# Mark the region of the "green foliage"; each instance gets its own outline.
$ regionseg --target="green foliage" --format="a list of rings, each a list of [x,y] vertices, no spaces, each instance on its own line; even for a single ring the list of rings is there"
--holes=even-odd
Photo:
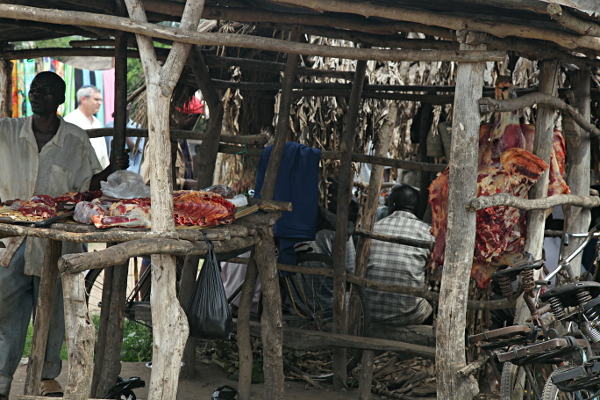
[[[128,362],[142,362],[151,361],[152,357],[152,334],[151,329],[127,319],[124,322],[124,331],[123,344],[121,354],[121,361]],[[33,333],[33,323],[30,322],[28,329],[23,357],[29,357],[31,350],[31,344]],[[61,359],[66,361],[68,358],[66,343],[63,344],[61,351]],[[91,316],[98,333],[100,318],[99,313]]]
[[[16,50],[24,49],[43,48],[48,48],[63,47],[70,48],[69,42],[73,40],[81,40],[85,38],[78,36],[67,36],[53,39],[34,41],[13,42],[12,44],[14,45]]]

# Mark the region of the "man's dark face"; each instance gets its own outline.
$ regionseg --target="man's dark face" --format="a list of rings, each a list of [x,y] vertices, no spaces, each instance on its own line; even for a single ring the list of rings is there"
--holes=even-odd
[[[43,77],[39,78],[34,78],[30,86],[29,93],[29,101],[34,114],[43,115],[47,115],[56,114],[58,107],[64,100],[64,95],[59,94],[60,90],[55,83],[49,79]]]

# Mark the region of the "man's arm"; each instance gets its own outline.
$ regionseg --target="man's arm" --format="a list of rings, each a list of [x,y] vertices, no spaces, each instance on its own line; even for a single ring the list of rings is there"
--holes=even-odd
[[[117,156],[115,162],[110,164],[102,171],[92,176],[90,183],[90,191],[94,190],[98,190],[102,187],[100,186],[101,181],[106,181],[109,175],[118,170],[123,170],[128,168],[129,164],[129,158],[128,154],[129,150],[125,150],[123,153]]]

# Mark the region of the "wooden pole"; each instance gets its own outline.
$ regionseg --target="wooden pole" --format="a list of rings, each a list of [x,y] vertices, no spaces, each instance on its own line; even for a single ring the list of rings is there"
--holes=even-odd
[[[352,185],[352,152],[361,101],[361,94],[365,77],[367,65],[367,61],[357,61],[352,91],[348,106],[344,131],[340,143],[340,159],[336,230],[332,252],[334,275],[333,300],[334,324],[334,333],[345,334],[347,329],[345,314],[346,270],[346,245],[348,238],[348,229],[347,225]],[[333,358],[333,383],[336,390],[340,390],[346,386],[347,377],[346,364],[346,348],[334,349]]]
[[[538,106],[538,112],[536,121],[533,153],[550,165],[555,110],[548,106]],[[534,259],[542,259],[542,254],[546,213],[545,210],[532,210],[527,213],[527,230],[525,246],[525,250],[533,255]],[[544,61],[539,64],[539,92],[556,96],[558,84],[559,63],[556,59]],[[529,191],[529,199],[538,199],[547,197],[549,178],[549,171],[545,171]],[[523,324],[530,316],[530,312],[522,296],[517,302],[515,317],[515,324]]]
[[[272,149],[264,179],[264,183],[260,194],[262,199],[272,200],[274,193],[279,167],[283,156],[283,152],[290,128],[289,122],[291,102],[291,94],[294,82],[296,78],[296,71],[299,60],[299,56],[295,54],[288,54],[281,94],[275,137],[275,141]],[[300,30],[297,26],[290,34],[289,42],[295,42],[299,40],[300,36]]]
[[[590,144],[589,133],[581,129],[577,138],[570,137],[566,128],[568,124],[563,123],[565,134],[567,140],[566,169],[567,182],[572,194],[585,196],[589,194],[590,180]],[[572,81],[574,102],[573,106],[577,108],[580,114],[589,121],[590,115],[590,88],[591,78],[590,69],[586,68],[572,73]],[[591,218],[589,209],[570,206],[564,206],[565,222],[565,230],[570,233],[586,232],[589,228]],[[579,246],[583,239],[573,238],[566,247],[562,247],[561,251],[564,257],[568,256]],[[581,275],[581,253],[571,263],[574,275]]]
[[[212,84],[210,75],[199,47],[194,45],[190,52],[189,61],[197,83],[207,103],[210,113],[209,123],[200,148],[199,157],[199,174],[197,178],[197,182],[196,189],[203,189],[212,185],[221,132],[224,109],[218,93]]]
[[[108,303],[103,303],[102,308],[102,312],[106,312],[108,316],[106,323],[104,346],[103,352],[95,357],[97,361],[102,357],[102,367],[99,371],[95,370],[94,374],[98,379],[96,389],[95,397],[99,398],[103,398],[114,385],[121,371],[121,364],[120,362],[123,336],[126,292],[129,267],[129,261],[114,267],[110,267],[113,271],[113,278],[111,283],[104,282],[104,288],[110,283],[112,286]]]
[[[464,346],[465,336],[468,289],[474,249],[476,214],[467,211],[465,205],[476,193],[479,126],[480,119],[478,101],[482,97],[484,63],[460,63],[457,72],[455,101],[453,109],[453,125],[449,182],[448,217],[448,228],[444,267],[441,283],[439,309],[437,319],[438,323],[436,334],[437,386],[437,395],[440,400],[461,399],[471,399],[478,391],[477,383],[473,376],[459,377],[456,372],[466,365]],[[473,49],[471,45],[461,44],[461,49]]]
[[[95,328],[88,314],[84,277],[80,272],[75,274],[66,274],[62,276],[65,316],[66,340],[68,351],[68,376],[63,399],[74,400],[87,400],[90,394],[93,368],[93,355]]]
[[[238,394],[239,400],[250,400],[251,396],[251,384],[253,368],[253,359],[252,348],[250,338],[250,319],[252,300],[254,296],[258,273],[256,255],[256,250],[253,250],[248,263],[240,299],[238,313],[237,336],[239,359],[240,364],[239,369]]]
[[[102,295],[101,299],[102,303],[98,333],[98,338],[95,347],[95,360],[92,379],[91,393],[94,394],[97,392],[100,377],[104,369],[104,363],[106,359],[105,355],[106,351],[106,342],[109,335],[108,334],[110,315],[110,305],[113,298],[112,294],[115,268],[114,265],[104,268]]]
[[[0,59],[0,118],[12,117],[12,70],[13,64],[10,60],[4,59]]]
[[[146,148],[146,154],[150,161],[151,196],[153,205],[152,222],[152,232],[175,232],[173,216],[172,179],[169,166],[169,105],[173,91],[182,71],[190,49],[190,45],[179,42],[174,43],[167,59],[162,66],[158,62],[152,41],[148,31],[136,35],[142,61],[147,87],[148,124],[149,128],[149,144]],[[172,399],[177,392],[178,380],[183,352],[189,331],[187,318],[180,305],[176,295],[176,264],[174,256],[153,254],[151,260],[153,266],[151,295],[153,328],[153,368],[148,396],[149,400]],[[205,1],[200,0],[186,3],[180,26],[187,32],[197,28]],[[125,0],[131,20],[135,23],[147,23],[147,17],[140,0]]]
[[[382,176],[384,169],[382,165],[372,165],[371,174],[367,194],[367,198],[363,207],[362,228],[369,231],[373,230],[381,186]],[[376,156],[385,157],[389,147],[396,122],[398,111],[396,102],[391,102],[387,119],[380,133],[375,153]],[[359,400],[366,400],[370,399],[371,386],[373,375],[373,362],[374,354],[372,350],[364,350],[362,357],[362,366],[359,385]],[[354,274],[360,277],[365,277],[371,242],[371,238],[361,237],[359,240],[355,259]]]
[[[187,255],[184,259],[179,286],[179,294],[180,304],[182,308],[185,308],[193,294],[193,292],[197,278],[200,256],[198,255]],[[196,373],[196,349],[197,339],[190,336],[187,340],[183,353],[182,360],[184,364],[182,367],[180,374],[180,379],[191,379],[195,377]]]
[[[40,391],[40,384],[42,377],[42,372],[45,358],[48,335],[52,313],[52,308],[58,273],[57,263],[61,255],[62,246],[62,242],[48,239],[46,245],[44,260],[42,267],[37,305],[34,323],[34,333],[31,345],[31,353],[27,367],[27,374],[24,393],[27,395],[37,395]]]
[[[255,261],[261,281],[262,291],[263,309],[261,319],[261,335],[263,346],[263,367],[266,383],[263,396],[263,400],[284,400],[284,381],[282,345],[283,338],[281,300],[275,247],[272,228],[268,228],[266,232],[261,233],[261,240],[255,247]]]
[[[422,109],[419,134],[419,144],[418,151],[419,161],[426,164],[429,160],[427,154],[427,137],[431,126],[433,107],[431,103],[422,103],[421,105]],[[431,174],[423,171],[419,172],[420,178],[420,193],[423,194],[428,193],[428,189],[431,183]],[[421,201],[418,212],[418,216],[422,218],[425,213],[428,203],[428,199],[426,195],[421,195]]]
[[[128,116],[126,112],[127,104],[127,47],[128,33],[117,31],[115,33],[116,40],[115,47],[115,78],[114,117],[114,131],[111,155],[111,164],[116,167],[115,158],[125,150],[126,128]],[[116,3],[122,11],[119,13],[126,16],[126,10],[121,0]]]
[[[372,231],[374,226],[380,192],[383,170],[384,172],[384,166],[374,164],[372,167],[367,196],[363,209],[361,224],[361,229],[368,231]],[[376,156],[385,157],[387,154],[395,126],[398,112],[398,108],[396,102],[391,102],[387,119],[380,132],[375,153]],[[355,259],[354,274],[360,277],[365,276],[371,242],[371,239],[366,237],[360,237],[358,242]]]
[[[315,45],[304,43],[292,43],[283,40],[247,35],[216,33],[200,33],[191,29],[177,28],[154,24],[143,21],[112,16],[74,11],[55,10],[8,4],[0,4],[0,12],[4,18],[11,18],[53,23],[63,25],[71,25],[75,24],[121,30],[139,35],[149,35],[154,38],[172,40],[182,43],[217,46],[245,47],[291,54],[299,54],[328,57],[368,60],[391,61],[463,61],[467,62],[490,61],[503,61],[506,53],[501,51],[465,52],[450,50],[413,50],[361,49],[320,45]],[[569,39],[581,42],[582,47],[597,45],[594,43],[587,43],[586,37],[569,35]],[[544,30],[545,35],[561,36],[560,31]],[[600,40],[598,46],[600,50]]]

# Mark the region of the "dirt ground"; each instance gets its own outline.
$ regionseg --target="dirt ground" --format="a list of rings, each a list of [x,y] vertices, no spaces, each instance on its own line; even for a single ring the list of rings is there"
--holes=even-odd
[[[173,396],[173,400],[210,400],[213,392],[218,386],[227,385],[237,388],[237,382],[228,379],[228,375],[216,365],[208,365],[198,362],[194,379],[185,380],[181,379],[177,396]],[[322,382],[323,389],[318,390],[304,383],[293,381],[285,381],[285,400],[335,400],[358,399],[358,392],[354,389],[345,390],[338,392],[334,391],[332,386]],[[150,379],[151,368],[146,367],[145,363],[123,363],[120,376],[127,378],[137,376],[146,382],[146,388],[134,389],[137,399],[147,399],[147,392]],[[14,377],[11,393],[10,400],[15,400],[17,394],[23,394],[26,372],[26,365],[20,365]],[[259,400],[263,398],[264,384],[253,384],[251,393],[252,399]],[[63,372],[57,379],[64,387],[67,376],[67,364],[63,361]],[[384,399],[384,397],[372,394],[372,399]]]

